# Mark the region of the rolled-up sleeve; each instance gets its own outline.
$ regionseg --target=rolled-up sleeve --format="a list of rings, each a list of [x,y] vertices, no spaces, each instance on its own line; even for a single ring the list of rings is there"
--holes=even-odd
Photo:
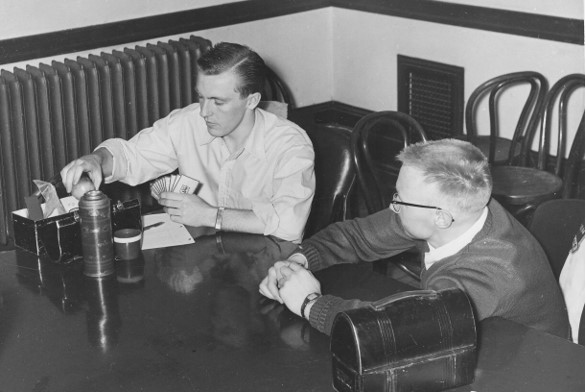
[[[106,148],[113,155],[112,175],[104,179],[106,183],[121,181],[131,185],[136,185],[170,172],[177,168],[177,158],[170,132],[173,122],[179,121],[172,112],[168,117],[159,120],[151,127],[144,129],[130,139],[126,140],[117,138],[109,139],[101,143],[97,148]]]
[[[285,240],[296,242],[301,240],[304,228],[309,215],[315,190],[314,155],[313,147],[309,142],[291,146],[281,153],[275,165],[272,182],[273,194],[269,202],[253,202],[252,210],[259,219],[265,223],[264,235],[272,235]]]

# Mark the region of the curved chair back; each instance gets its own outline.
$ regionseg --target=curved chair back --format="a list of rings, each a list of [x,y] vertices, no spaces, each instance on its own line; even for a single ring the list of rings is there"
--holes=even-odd
[[[537,126],[547,91],[548,85],[546,78],[540,73],[531,71],[524,71],[501,75],[491,79],[478,86],[470,96],[466,105],[465,114],[466,129],[468,140],[482,150],[488,158],[490,164],[505,164],[509,165],[519,162],[524,165],[527,158],[524,153],[530,148],[530,140]],[[511,140],[501,137],[499,127],[499,98],[512,86],[529,85],[530,89],[520,114]],[[490,136],[480,136],[478,127],[477,115],[481,107],[480,103],[486,99],[488,96],[489,126]]]
[[[563,160],[565,153],[566,141],[568,136],[567,125],[567,121],[570,98],[577,89],[584,88],[584,82],[585,78],[583,74],[571,74],[562,78],[552,86],[546,97],[545,106],[542,117],[539,138],[538,157],[536,167],[541,170],[547,170],[547,163],[550,147],[551,133],[556,131],[557,147],[555,165],[553,169],[553,174],[561,177]],[[556,105],[558,115],[557,128],[551,123]]]
[[[533,215],[528,228],[544,249],[556,278],[559,279],[559,276],[572,245],[573,236],[578,232],[580,225],[584,223],[585,205],[584,200],[574,199],[557,199],[544,202],[537,207]]]
[[[352,136],[352,153],[361,192],[369,214],[379,211],[387,207],[391,200],[400,166],[395,157],[401,150],[409,144],[420,141],[427,141],[427,137],[421,125],[409,115],[401,112],[391,111],[382,111],[369,114],[360,119],[354,128]]]
[[[583,113],[582,118],[573,142],[571,148],[564,170],[562,197],[566,199],[569,198],[579,198],[584,199],[585,195],[585,177],[584,170],[585,148],[585,116]]]
[[[284,118],[288,118],[289,109],[293,108],[293,99],[286,85],[274,71],[270,67],[266,66],[266,73],[265,84],[258,107]]]
[[[571,250],[578,246],[574,242],[575,237],[583,228],[584,223],[585,205],[584,200],[578,199],[557,199],[542,203],[536,209],[528,228],[542,246],[548,258],[556,280],[559,281],[560,275]],[[579,325],[572,324],[572,328],[577,328],[578,343],[584,346],[584,309],[583,307]],[[584,274],[579,274],[569,275],[572,282],[570,286],[579,287],[584,284]],[[570,291],[564,291],[564,296],[577,294]],[[583,305],[583,292],[578,299]]]
[[[331,223],[343,220],[348,217],[348,199],[355,180],[355,171],[352,164],[350,142],[352,130],[339,126],[326,124],[306,130],[314,146],[315,156],[316,189],[310,214],[305,228],[304,237],[307,238]]]

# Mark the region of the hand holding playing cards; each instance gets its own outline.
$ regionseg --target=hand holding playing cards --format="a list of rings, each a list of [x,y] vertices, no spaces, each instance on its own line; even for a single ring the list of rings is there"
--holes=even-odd
[[[187,194],[197,193],[199,191],[200,183],[196,180],[184,175],[171,175],[159,178],[150,184],[151,195],[157,200],[159,200],[159,195],[163,192],[173,192]]]
[[[158,202],[164,207],[164,211],[169,214],[172,221],[191,226],[201,226],[214,227],[217,211],[215,207],[211,206],[197,195],[172,192],[162,192],[159,196]]]

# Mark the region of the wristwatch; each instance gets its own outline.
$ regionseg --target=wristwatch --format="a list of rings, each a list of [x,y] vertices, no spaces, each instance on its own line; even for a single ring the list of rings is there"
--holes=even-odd
[[[318,299],[318,298],[322,295],[316,292],[314,292],[307,295],[302,304],[300,312],[301,317],[308,319],[309,318],[305,316],[305,310],[308,304]]]
[[[222,228],[223,215],[225,208],[226,207],[219,207],[217,210],[216,220],[215,225],[215,230],[220,231]]]

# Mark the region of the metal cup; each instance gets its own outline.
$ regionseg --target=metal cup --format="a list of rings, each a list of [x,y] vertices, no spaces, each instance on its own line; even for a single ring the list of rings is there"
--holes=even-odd
[[[141,255],[142,237],[142,232],[140,229],[130,228],[115,230],[114,237],[114,247],[116,258],[120,260],[132,260],[137,258]]]

